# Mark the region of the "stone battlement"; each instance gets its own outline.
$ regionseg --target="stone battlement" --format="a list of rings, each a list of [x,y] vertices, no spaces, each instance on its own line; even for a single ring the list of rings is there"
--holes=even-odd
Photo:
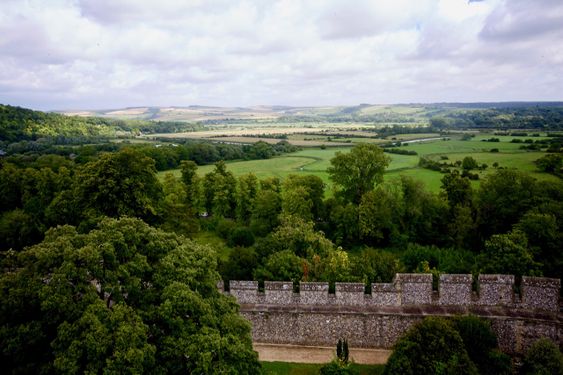
[[[520,295],[514,293],[515,278],[511,275],[478,275],[477,292],[472,291],[472,274],[440,274],[438,292],[432,291],[432,274],[397,274],[392,283],[371,283],[371,294],[365,294],[365,285],[361,283],[335,283],[335,294],[329,293],[329,284],[325,282],[300,282],[299,293],[294,293],[293,283],[281,281],[265,281],[264,292],[260,292],[256,281],[230,281],[230,294],[236,298],[241,305],[252,304],[315,306],[333,305],[340,306],[406,306],[421,305],[456,306],[488,306],[505,307],[530,310],[559,311],[559,294],[561,283],[559,279],[523,276],[520,288]],[[219,288],[223,291],[223,284],[220,282]]]

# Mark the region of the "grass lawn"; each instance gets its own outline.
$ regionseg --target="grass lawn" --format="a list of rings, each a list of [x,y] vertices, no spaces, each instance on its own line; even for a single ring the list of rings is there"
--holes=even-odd
[[[531,152],[518,149],[522,144],[513,143],[509,142],[515,138],[527,139],[531,137],[494,136],[485,133],[466,141],[454,139],[445,141],[440,140],[403,146],[404,149],[418,152],[416,156],[389,154],[391,161],[384,177],[386,181],[395,179],[402,175],[409,176],[422,181],[430,191],[435,192],[439,191],[443,174],[418,167],[419,157],[424,156],[438,161],[441,156],[447,156],[449,161],[454,162],[468,156],[475,158],[479,164],[487,164],[488,168],[484,171],[478,171],[480,179],[494,172],[493,163],[497,162],[501,167],[514,168],[528,173],[538,180],[547,181],[556,181],[560,179],[552,175],[538,171],[534,161],[545,155],[545,152]],[[327,194],[331,194],[332,184],[326,171],[336,152],[348,152],[350,147],[336,147],[327,149],[310,148],[286,155],[266,160],[237,161],[228,163],[228,170],[232,171],[236,177],[248,173],[254,173],[259,179],[274,176],[282,179],[291,174],[312,174],[321,178],[326,185]],[[198,173],[201,177],[214,169],[214,165],[206,165],[198,168]],[[492,137],[499,138],[501,142],[485,142],[481,141]],[[180,169],[169,171],[180,178]],[[490,153],[491,148],[497,148],[500,152]],[[158,176],[162,179],[166,172],[160,172]],[[479,186],[479,181],[472,183],[475,187]],[[538,139],[543,137],[533,137]]]
[[[261,362],[266,375],[318,375],[320,368],[324,365],[320,364],[304,364],[298,363],[276,362]],[[378,375],[383,373],[384,369],[384,365],[362,365],[354,364],[353,367],[360,371],[360,375]]]
[[[202,245],[208,245],[217,252],[218,257],[226,261],[232,249],[228,247],[223,239],[219,237],[216,233],[202,230],[196,234],[192,241]]]

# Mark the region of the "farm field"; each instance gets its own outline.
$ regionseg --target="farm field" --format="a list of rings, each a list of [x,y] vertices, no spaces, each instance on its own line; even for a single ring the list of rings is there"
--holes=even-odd
[[[481,178],[494,172],[493,163],[498,163],[499,167],[515,168],[528,173],[540,180],[559,180],[555,176],[539,172],[534,162],[545,154],[544,152],[519,150],[521,143],[511,143],[513,136],[496,136],[501,142],[485,142],[481,140],[491,138],[488,134],[476,136],[467,142],[456,139],[448,140],[441,140],[412,144],[400,148],[415,151],[419,155],[409,155],[389,154],[391,162],[385,174],[385,181],[397,179],[402,175],[408,176],[422,181],[430,191],[436,192],[440,189],[442,174],[438,172],[418,167],[419,158],[423,156],[438,161],[442,156],[447,157],[449,162],[461,161],[465,156],[471,156],[480,164],[487,164],[488,168],[483,171],[475,171]],[[283,156],[265,160],[239,161],[228,163],[228,169],[236,176],[252,172],[259,178],[272,177],[284,178],[290,174],[312,174],[320,177],[327,185],[326,193],[331,194],[332,184],[326,171],[330,164],[330,159],[338,152],[347,152],[349,147],[333,147],[324,149],[316,148],[309,148]],[[214,165],[206,165],[198,168],[198,173],[202,176],[213,170]],[[169,171],[179,178],[180,170]],[[489,151],[493,148],[498,148],[499,152],[493,153]],[[478,186],[480,181],[473,181],[473,186]],[[160,172],[161,179],[166,172]],[[518,137],[524,139],[528,137]]]

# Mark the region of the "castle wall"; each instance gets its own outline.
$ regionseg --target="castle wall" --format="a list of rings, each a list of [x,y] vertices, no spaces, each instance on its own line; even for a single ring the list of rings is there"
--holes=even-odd
[[[514,294],[514,277],[510,275],[480,275],[477,284],[478,293],[472,291],[472,275],[440,275],[438,292],[432,292],[432,274],[397,274],[392,283],[375,283],[371,285],[371,293],[366,294],[364,283],[335,283],[335,294],[329,293],[329,283],[317,282],[301,282],[298,293],[294,293],[292,282],[265,282],[264,292],[258,292],[258,283],[253,281],[230,281],[230,292],[241,305],[241,314],[251,322],[254,341],[265,343],[332,346],[339,338],[346,337],[352,347],[390,348],[403,333],[415,323],[429,315],[450,317],[462,314],[474,314],[490,320],[499,340],[499,345],[505,352],[513,354],[523,353],[538,337],[548,337],[561,344],[563,337],[563,328],[559,305],[560,279],[524,277],[520,286],[521,296]]]

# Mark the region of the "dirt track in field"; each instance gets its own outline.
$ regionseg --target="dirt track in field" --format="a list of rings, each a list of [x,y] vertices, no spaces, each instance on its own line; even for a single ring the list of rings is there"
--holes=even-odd
[[[327,347],[304,346],[288,345],[281,345],[254,343],[254,349],[258,352],[260,361],[272,362],[274,361],[300,363],[325,363],[329,362],[336,356],[335,352],[335,348]],[[350,356],[355,363],[362,364],[385,364],[391,353],[391,350],[376,349],[350,348]]]

